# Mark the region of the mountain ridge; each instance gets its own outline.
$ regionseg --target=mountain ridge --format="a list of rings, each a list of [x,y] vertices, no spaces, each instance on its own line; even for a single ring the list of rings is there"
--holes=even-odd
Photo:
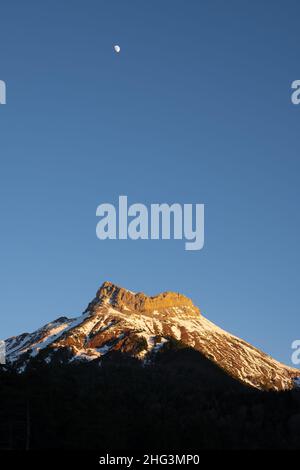
[[[167,292],[151,297],[141,293],[135,293],[107,281],[102,285],[84,312],[76,318],[61,317],[32,333],[26,333],[6,340],[7,362],[21,372],[25,370],[31,359],[38,356],[43,357],[46,363],[50,363],[57,357],[66,362],[89,361],[101,361],[103,357],[114,352],[122,353],[148,364],[154,362],[157,354],[164,351],[170,341],[174,340],[197,351],[219,367],[227,374],[246,385],[262,390],[272,390],[276,391],[289,390],[295,387],[300,376],[300,371],[284,365],[245,341],[225,331],[206,319],[189,298],[179,293]]]

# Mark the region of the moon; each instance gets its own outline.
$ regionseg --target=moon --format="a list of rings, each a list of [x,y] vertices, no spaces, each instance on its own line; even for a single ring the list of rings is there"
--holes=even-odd
[[[114,45],[114,49],[116,53],[120,53],[121,49],[119,45]]]

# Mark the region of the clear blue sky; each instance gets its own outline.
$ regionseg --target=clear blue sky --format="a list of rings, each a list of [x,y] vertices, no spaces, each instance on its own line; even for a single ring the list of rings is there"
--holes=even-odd
[[[75,316],[81,312],[104,280],[110,280],[132,290],[153,294],[166,290],[179,291],[191,297],[209,319],[285,362],[290,363],[291,342],[300,337],[299,318],[300,215],[299,210],[300,130],[300,108],[291,104],[290,82],[300,78],[299,29],[300,5],[298,1],[251,0],[160,0],[18,1],[12,0],[0,6],[0,78],[7,83],[7,106],[0,106],[0,188],[1,246],[0,283],[1,338],[32,330],[61,315]],[[206,203],[206,243],[202,252],[186,252],[182,241],[99,241],[96,237],[96,207],[103,202],[117,203],[118,194],[127,194],[130,202]],[[122,46],[121,55],[114,54],[112,47],[116,42]]]

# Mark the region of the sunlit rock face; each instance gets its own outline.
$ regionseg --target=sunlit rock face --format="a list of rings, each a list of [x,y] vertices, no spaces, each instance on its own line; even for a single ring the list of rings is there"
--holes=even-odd
[[[199,317],[200,313],[199,309],[195,307],[190,299],[179,293],[166,292],[153,297],[148,296],[143,293],[135,293],[115,285],[110,282],[105,282],[98,291],[94,300],[89,305],[86,311],[94,312],[105,305],[110,305],[121,312],[125,311],[134,313],[147,314],[151,315],[158,312],[162,315],[171,316],[180,314],[189,317]]]
[[[263,390],[290,390],[300,383],[300,371],[286,366],[239,338],[232,335],[218,327],[204,317],[190,299],[178,293],[168,292],[151,297],[141,293],[135,293],[108,282],[104,282],[83,314],[75,318],[61,317],[36,331],[11,338],[6,341],[7,363],[22,373],[33,358],[38,357],[48,363],[55,361],[75,363],[79,361],[98,361],[100,365],[103,357],[119,351],[146,364],[154,364],[159,354],[163,354],[166,349],[175,343],[183,347],[192,348],[214,363],[230,376],[248,386]]]

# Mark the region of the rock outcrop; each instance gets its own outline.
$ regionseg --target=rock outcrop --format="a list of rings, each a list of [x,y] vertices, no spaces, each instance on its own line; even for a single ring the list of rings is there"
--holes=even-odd
[[[86,312],[94,312],[106,304],[108,304],[122,312],[125,311],[144,314],[150,314],[154,312],[159,312],[162,314],[168,315],[176,314],[180,310],[182,314],[186,314],[186,316],[199,317],[200,313],[199,309],[193,305],[193,303],[190,299],[183,295],[178,293],[168,292],[162,293],[156,296],[150,297],[141,292],[135,293],[118,286],[110,282],[106,281],[102,285],[98,291],[94,300],[89,305]]]

